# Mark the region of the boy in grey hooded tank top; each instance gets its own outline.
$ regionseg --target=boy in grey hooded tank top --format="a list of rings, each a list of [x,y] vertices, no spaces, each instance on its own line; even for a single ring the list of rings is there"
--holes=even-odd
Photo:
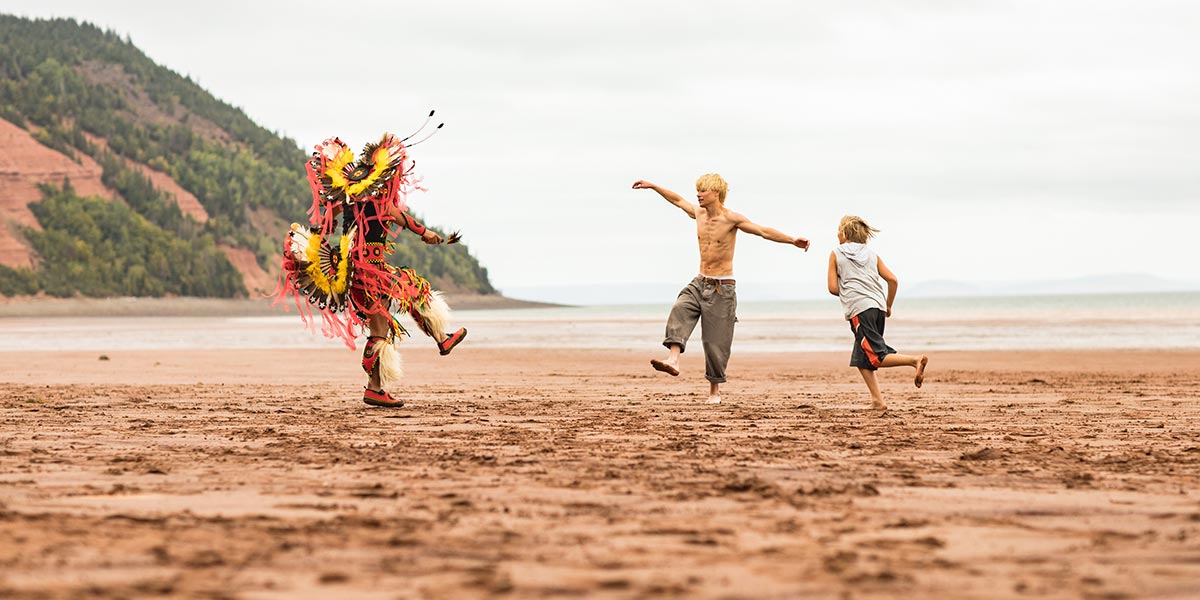
[[[898,279],[866,243],[877,231],[857,216],[844,216],[838,227],[839,246],[830,254],[828,274],[828,292],[841,298],[844,314],[855,336],[850,365],[858,368],[872,395],[872,408],[886,409],[874,370],[890,367],[910,366],[916,369],[914,382],[917,388],[922,386],[928,359],[927,355],[911,356],[898,354],[883,339],[886,318],[891,316],[891,308],[896,295]],[[885,295],[881,279],[887,282],[887,291]]]

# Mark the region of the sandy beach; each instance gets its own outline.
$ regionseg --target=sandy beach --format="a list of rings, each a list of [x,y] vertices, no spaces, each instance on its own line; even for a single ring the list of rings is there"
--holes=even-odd
[[[878,598],[891,597],[1026,598],[1195,598],[1200,589],[1200,350],[935,354],[924,389],[912,388],[909,370],[893,369],[880,376],[892,409],[881,416],[866,410],[866,390],[842,353],[734,355],[724,405],[706,406],[700,353],[685,354],[684,374],[676,380],[648,369],[649,351],[472,349],[468,344],[446,359],[420,340],[405,343],[407,408],[371,409],[355,396],[362,379],[350,350],[211,350],[144,351],[0,354],[0,597],[441,598],[494,597]]]

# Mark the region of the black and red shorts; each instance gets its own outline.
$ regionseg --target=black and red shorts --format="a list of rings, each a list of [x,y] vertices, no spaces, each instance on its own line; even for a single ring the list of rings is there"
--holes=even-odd
[[[874,370],[879,368],[885,356],[897,352],[885,343],[883,336],[885,325],[886,316],[885,312],[877,308],[870,308],[851,318],[849,322],[855,337],[855,341],[851,356],[850,366]]]

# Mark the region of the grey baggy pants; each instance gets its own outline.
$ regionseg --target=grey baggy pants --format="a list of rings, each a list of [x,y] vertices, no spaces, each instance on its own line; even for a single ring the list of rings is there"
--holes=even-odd
[[[702,340],[706,366],[706,378],[711,382],[722,383],[726,381],[725,370],[729,359],[736,317],[736,283],[715,283],[698,276],[689,283],[679,294],[667,321],[664,346],[679,345],[682,353],[686,348],[686,344],[698,321],[702,321]]]

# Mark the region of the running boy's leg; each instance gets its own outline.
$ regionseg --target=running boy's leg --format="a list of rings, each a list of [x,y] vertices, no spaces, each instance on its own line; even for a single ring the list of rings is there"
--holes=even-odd
[[[916,356],[897,354],[889,354],[884,356],[879,366],[880,368],[884,368],[906,366],[910,366],[916,369],[916,373],[914,381],[915,386],[920,388],[923,383],[925,369],[928,363],[928,359],[927,355]]]
[[[923,385],[924,372],[929,359],[926,355],[914,356],[899,354],[884,342],[882,335],[886,326],[886,318],[880,310],[874,314],[874,319],[869,320],[871,327],[864,331],[868,346],[875,348],[878,353],[878,364],[873,364],[877,368],[885,368],[901,366],[910,366],[916,368],[916,375],[914,379],[915,386],[919,388]]]
[[[886,405],[883,400],[878,384],[875,371],[870,369],[859,367],[858,369],[867,385],[872,397],[872,408],[881,409],[887,409]]]
[[[879,389],[875,370],[884,366],[895,354],[895,350],[886,344],[882,334],[885,326],[885,313],[877,308],[871,308],[852,317],[849,324],[855,335],[855,341],[851,355],[850,366],[858,368],[872,396],[872,408],[882,409],[886,407]]]

